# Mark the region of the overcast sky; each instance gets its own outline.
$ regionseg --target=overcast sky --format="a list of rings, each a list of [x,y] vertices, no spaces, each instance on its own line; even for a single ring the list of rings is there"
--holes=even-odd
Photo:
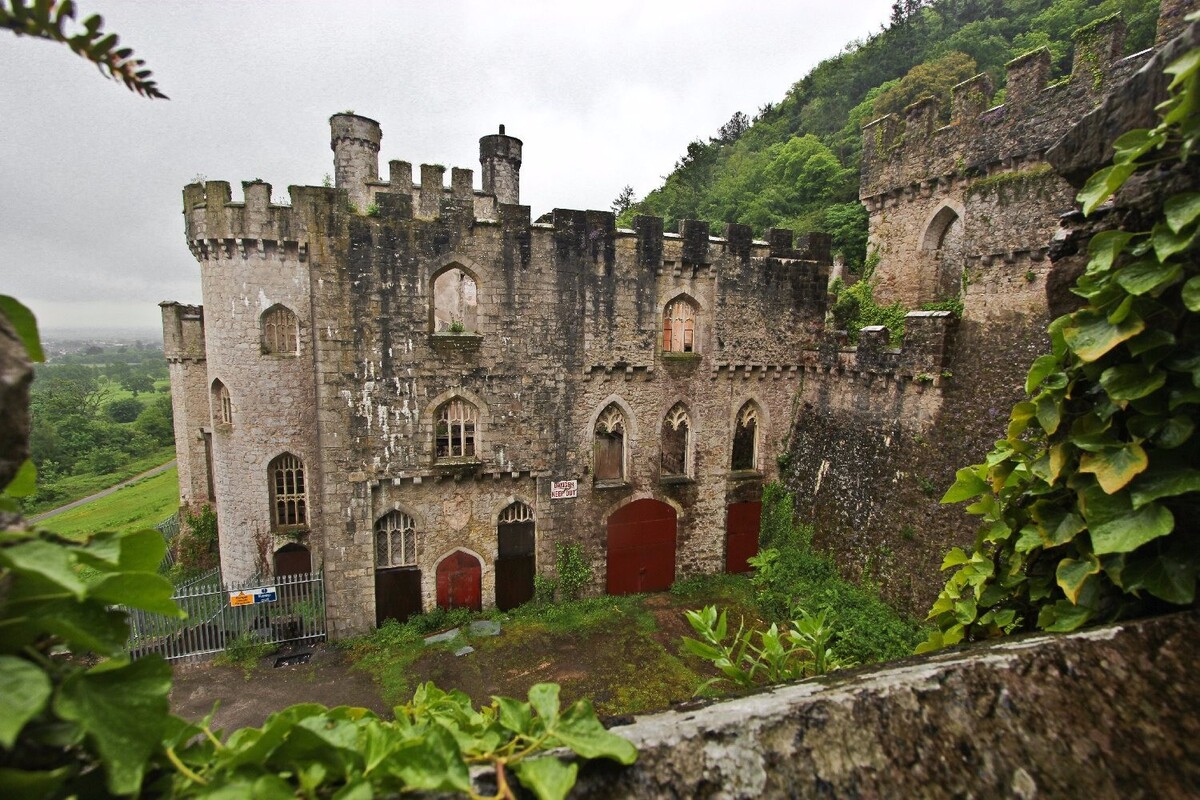
[[[383,175],[389,158],[472,168],[479,188],[478,139],[502,124],[524,143],[520,198],[536,216],[555,207],[606,209],[626,183],[640,196],[657,186],[694,138],[710,136],[738,109],[752,116],[764,103],[775,102],[819,61],[881,28],[892,0],[796,0],[792,2],[460,2],[369,2],[361,0],[184,3],[77,0],[81,17],[96,12],[147,64],[170,101],[146,101],[109,80],[61,45],[0,35],[0,290],[30,304],[46,330],[83,326],[159,326],[158,301],[200,302],[198,267],[183,241],[180,189],[198,175],[231,182],[238,200],[241,180],[263,178],[283,197],[289,184],[319,185],[332,168],[328,116],[349,109],[380,121],[384,133],[380,157]]]

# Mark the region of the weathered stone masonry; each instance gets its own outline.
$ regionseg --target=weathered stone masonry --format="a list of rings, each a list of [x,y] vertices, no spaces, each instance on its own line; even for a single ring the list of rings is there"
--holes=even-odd
[[[458,551],[478,564],[483,605],[494,603],[500,513],[522,502],[535,516],[535,569],[552,575],[556,542],[577,543],[595,567],[593,591],[603,591],[609,576],[610,518],[640,500],[669,517],[673,552],[667,578],[727,569],[726,521],[732,503],[756,503],[790,428],[794,398],[805,377],[831,368],[816,347],[824,321],[829,258],[827,237],[771,230],[766,241],[754,241],[747,226],[728,225],[719,238],[703,223],[684,221],[678,233],[664,233],[659,218],[638,217],[634,229],[617,229],[610,212],[557,210],[536,223],[516,200],[522,143],[500,132],[480,140],[485,188],[476,191],[471,170],[454,169],[445,188],[442,168],[422,164],[417,185],[406,162],[391,161],[389,182],[378,180],[379,125],[367,118],[340,114],[331,119],[336,188],[290,187],[291,206],[271,205],[269,184],[243,183],[244,202],[233,202],[227,182],[188,185],[183,194],[188,243],[201,265],[204,309],[164,304],[164,323],[174,331],[184,317],[197,319],[186,335],[168,335],[168,353],[183,394],[176,429],[181,461],[191,465],[184,486],[185,503],[204,502],[204,442],[211,441],[211,475],[220,527],[225,581],[235,583],[276,570],[280,548],[305,546],[327,578],[331,636],[363,631],[377,620],[377,522],[394,510],[417,531],[411,564],[420,570],[420,607],[429,608],[441,597],[444,560]],[[272,500],[284,485],[272,465],[285,455],[304,463],[305,524],[282,525]],[[596,474],[597,429],[616,408],[623,442],[619,479]],[[473,411],[472,441],[461,454],[439,455],[447,430],[439,415],[459,400]],[[470,305],[470,329],[445,329],[435,285],[446,276],[473,287],[454,302]],[[664,424],[680,407],[686,411],[688,434],[682,474],[663,473]],[[668,347],[663,317],[678,300],[688,309],[687,348]],[[734,465],[734,433],[754,418],[752,462]],[[918,375],[911,348],[905,357],[879,352],[871,366]],[[551,499],[551,484],[562,479],[579,481],[576,499]],[[294,314],[279,353],[274,313]],[[946,320],[931,317],[932,337],[944,344]]]

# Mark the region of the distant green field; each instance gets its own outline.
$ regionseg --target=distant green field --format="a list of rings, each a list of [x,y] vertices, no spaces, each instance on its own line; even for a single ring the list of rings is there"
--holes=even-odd
[[[173,467],[163,473],[140,481],[101,498],[45,520],[36,526],[67,536],[80,536],[100,530],[128,530],[154,526],[171,516],[178,509],[179,501],[177,469]]]
[[[28,503],[25,508],[25,516],[31,516],[53,509],[98,492],[169,461],[175,457],[175,448],[171,445],[130,461],[115,471],[101,475],[89,473],[64,477],[54,482],[58,492],[52,499],[36,503]]]

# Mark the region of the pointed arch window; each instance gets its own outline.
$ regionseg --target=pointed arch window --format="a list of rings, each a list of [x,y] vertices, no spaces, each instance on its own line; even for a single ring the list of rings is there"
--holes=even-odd
[[[679,402],[668,412],[663,423],[661,472],[663,476],[684,477],[691,475],[691,427],[689,414],[685,406]]]
[[[264,312],[261,318],[262,336],[262,349],[264,353],[276,355],[298,355],[298,320],[295,314],[285,306],[276,305]]]
[[[526,503],[519,501],[515,501],[500,512],[498,520],[499,525],[530,522],[534,521],[534,514],[532,510]]]
[[[756,406],[751,402],[745,404],[737,414],[733,439],[731,469],[735,471],[747,471],[758,470],[758,437],[759,413]]]
[[[437,460],[468,459],[477,459],[477,410],[472,404],[459,398],[449,400],[437,408],[435,420],[435,456]]]
[[[232,416],[232,406],[231,397],[228,388],[219,380],[214,380],[212,385],[213,407],[213,417],[216,422],[225,425],[231,425],[233,421]]]
[[[596,482],[623,482],[625,478],[625,460],[626,423],[624,415],[618,406],[612,404],[605,408],[597,420],[594,432],[594,477]]]
[[[478,332],[478,287],[474,278],[466,271],[457,267],[453,267],[442,272],[435,277],[432,284],[433,326],[433,333],[451,333]]]
[[[667,304],[664,311],[663,322],[663,352],[690,353],[696,352],[696,308],[687,298],[678,298]]]
[[[393,510],[376,521],[374,528],[375,532],[377,568],[412,566],[416,565],[417,547],[415,525],[412,517],[398,510]]]
[[[284,453],[271,461],[268,467],[271,494],[272,522],[274,528],[291,528],[304,526],[308,524],[306,499],[305,468],[301,459],[289,453]]]

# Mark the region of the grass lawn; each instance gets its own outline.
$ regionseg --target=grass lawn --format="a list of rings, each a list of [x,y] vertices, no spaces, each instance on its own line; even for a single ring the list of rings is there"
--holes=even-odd
[[[177,471],[174,467],[160,474],[140,481],[106,496],[45,520],[36,526],[67,536],[80,536],[100,530],[129,530],[154,526],[171,516],[179,508],[179,496]]]
[[[136,475],[154,468],[175,458],[174,445],[160,449],[140,458],[130,461],[112,473],[100,474],[87,474],[64,477],[54,482],[54,486],[62,492],[61,496],[51,501],[32,504],[23,511],[26,516],[31,516],[57,508],[115,485]]]

